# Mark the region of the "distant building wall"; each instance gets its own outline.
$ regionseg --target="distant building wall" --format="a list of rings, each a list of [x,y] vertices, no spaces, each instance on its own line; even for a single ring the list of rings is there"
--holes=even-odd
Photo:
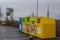
[[[60,36],[60,20],[56,20],[56,26],[57,32],[56,30],[57,36]]]

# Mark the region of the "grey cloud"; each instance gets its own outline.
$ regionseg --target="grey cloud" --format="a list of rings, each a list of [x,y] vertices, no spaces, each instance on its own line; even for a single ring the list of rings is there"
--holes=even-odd
[[[14,10],[14,20],[15,18],[18,19],[19,17],[23,17],[27,15],[31,14],[31,13],[33,10],[36,15],[36,1],[38,0],[0,0],[0,4],[2,7],[2,13],[4,13],[4,16],[3,19],[6,15],[5,16],[6,10],[7,7],[11,7],[14,8],[15,12]],[[49,6],[49,12],[50,10],[49,14],[50,12],[50,17],[57,18],[55,19],[60,19],[59,16],[60,18],[59,13],[60,15],[60,0],[39,0],[39,4],[38,2],[39,6],[39,9],[38,7],[39,11],[39,16],[46,16],[48,4]]]

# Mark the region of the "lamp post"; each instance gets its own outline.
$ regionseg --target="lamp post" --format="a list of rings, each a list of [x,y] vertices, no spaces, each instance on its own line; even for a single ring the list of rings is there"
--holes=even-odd
[[[48,19],[50,15],[49,14],[49,6],[48,4],[47,13],[47,14]]]
[[[37,18],[38,16],[38,0],[37,1]]]

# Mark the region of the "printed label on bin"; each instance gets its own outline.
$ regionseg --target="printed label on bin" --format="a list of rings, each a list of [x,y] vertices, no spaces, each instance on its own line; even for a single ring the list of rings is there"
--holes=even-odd
[[[26,27],[27,32],[30,32],[30,25],[27,25],[27,29]]]
[[[21,30],[21,23],[19,27]]]
[[[32,25],[32,31],[34,31],[34,25]]]
[[[37,29],[37,33],[41,33],[41,29],[38,27]]]
[[[25,25],[23,25],[23,29],[25,29]]]

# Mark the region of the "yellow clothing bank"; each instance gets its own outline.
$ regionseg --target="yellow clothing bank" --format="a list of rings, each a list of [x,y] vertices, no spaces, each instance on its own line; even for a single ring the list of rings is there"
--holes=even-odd
[[[37,19],[36,22],[36,37],[44,39],[45,38],[56,38],[56,24],[55,19],[51,18],[41,17]]]

